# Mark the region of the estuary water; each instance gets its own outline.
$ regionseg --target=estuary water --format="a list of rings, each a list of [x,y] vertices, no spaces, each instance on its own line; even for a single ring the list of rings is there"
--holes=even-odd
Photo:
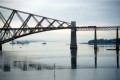
[[[97,63],[98,67],[96,70],[94,67],[94,47],[93,45],[83,44],[78,44],[77,55],[77,69],[71,69],[71,53],[70,46],[68,43],[62,42],[47,42],[47,44],[43,44],[42,42],[37,42],[39,43],[33,43],[22,45],[16,45],[18,44],[12,45],[9,43],[3,45],[3,51],[1,52],[0,61],[0,80],[55,80],[80,80],[119,80],[120,78],[120,69],[117,69],[116,58],[116,51],[106,49],[115,49],[115,45],[100,45],[99,44],[97,53],[98,58]],[[10,71],[4,71],[3,68],[4,65],[9,65],[10,67]]]

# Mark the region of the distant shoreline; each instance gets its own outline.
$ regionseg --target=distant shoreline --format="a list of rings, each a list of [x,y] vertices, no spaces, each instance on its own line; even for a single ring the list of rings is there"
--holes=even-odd
[[[26,45],[24,44],[36,43],[40,42],[44,44],[46,44],[46,42],[55,42],[57,41],[53,41],[41,40],[14,40],[9,43],[13,45],[17,44]]]
[[[100,45],[115,45],[116,43],[116,39],[97,39],[97,44]],[[90,41],[83,43],[79,43],[82,44],[94,45],[94,42],[96,41],[92,40],[88,40]],[[118,44],[120,44],[120,37],[118,40]]]

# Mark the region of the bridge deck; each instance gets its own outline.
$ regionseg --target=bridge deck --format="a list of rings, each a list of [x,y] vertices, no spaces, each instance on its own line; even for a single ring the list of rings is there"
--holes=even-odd
[[[71,27],[46,27],[38,28],[34,28],[30,27],[32,28],[28,27],[30,28],[0,28],[0,30],[35,30],[39,29],[37,30],[42,29],[54,30],[55,28],[55,30],[58,29],[71,29]],[[95,29],[95,27],[90,26],[92,27],[86,26],[82,27],[76,27],[77,31],[90,31]],[[118,27],[119,30],[120,28],[120,26],[110,26],[111,27],[96,27],[97,30],[116,30],[117,28]]]

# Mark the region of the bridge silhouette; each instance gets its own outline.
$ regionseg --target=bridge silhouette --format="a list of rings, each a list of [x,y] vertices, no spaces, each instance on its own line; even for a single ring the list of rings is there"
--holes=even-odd
[[[0,17],[1,21],[0,28],[0,51],[2,51],[2,44],[3,44],[16,39],[22,37],[33,34],[47,31],[63,29],[71,29],[71,42],[70,46],[72,59],[71,57],[71,67],[72,69],[76,69],[77,62],[76,61],[76,56],[77,56],[76,52],[77,48],[76,31],[94,31],[94,43],[95,59],[95,66],[97,69],[97,31],[103,31],[112,30],[116,30],[116,47],[115,51],[116,49],[117,66],[119,69],[119,51],[118,34],[119,34],[118,32],[120,28],[120,26],[76,26],[76,22],[74,21],[68,22],[47,17],[34,14],[18,10],[5,7],[1,6],[0,7]],[[10,25],[13,24],[17,24],[16,19],[17,17],[18,19],[20,24],[16,26],[17,25]],[[34,26],[28,25],[29,22],[35,22],[35,24]],[[6,20],[5,16],[6,18],[5,14],[7,14],[8,18]],[[9,12],[10,14],[8,17]]]

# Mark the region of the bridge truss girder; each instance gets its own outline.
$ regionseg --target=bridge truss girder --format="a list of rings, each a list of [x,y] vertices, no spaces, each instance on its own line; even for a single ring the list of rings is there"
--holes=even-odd
[[[46,17],[42,16],[41,16],[34,14],[29,13],[17,10],[8,8],[1,6],[0,5],[0,9],[3,9],[11,11],[11,13],[8,18],[9,19],[5,19],[5,17],[1,11],[0,12],[0,18],[3,24],[2,28],[1,26],[0,29],[0,43],[2,44],[18,38],[21,37],[35,33],[46,31],[60,28],[64,28],[69,27],[70,23],[63,21],[59,20]],[[13,23],[12,21],[15,15],[16,15],[19,20],[19,21],[23,24],[18,27],[16,28],[11,27],[11,23]],[[28,22],[29,22],[31,18],[36,22],[36,25],[31,27],[29,25],[28,27]],[[21,13],[27,15],[28,15],[26,19],[23,19],[22,15],[21,14]],[[47,26],[44,26],[44,24],[46,25],[47,23]],[[39,17],[39,21],[38,19]]]

